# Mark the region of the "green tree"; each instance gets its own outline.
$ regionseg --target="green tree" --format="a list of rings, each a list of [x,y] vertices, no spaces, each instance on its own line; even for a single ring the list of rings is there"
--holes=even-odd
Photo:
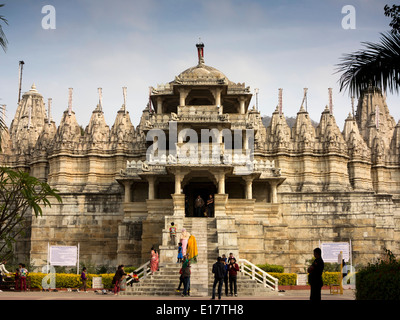
[[[4,52],[6,52],[8,43],[8,41],[4,32],[2,25],[0,24],[0,45]],[[8,21],[6,20],[4,16],[0,15],[0,23],[3,23],[7,25],[8,25]],[[5,4],[0,4],[0,8],[2,8],[4,5]]]
[[[384,8],[385,14],[385,16],[392,18],[392,20],[389,25],[392,29],[391,32],[396,34],[399,33],[400,33],[400,6],[392,5],[394,6],[390,7],[387,5],[386,4]]]
[[[337,72],[341,74],[339,81],[340,87],[340,91],[347,90],[351,96],[359,96],[362,91],[371,85],[379,88],[383,91],[394,92],[398,93],[400,86],[400,31],[398,22],[399,20],[400,6],[394,6],[391,8],[385,5],[385,15],[392,17],[392,21],[390,25],[392,28],[391,32],[381,33],[381,38],[379,43],[365,42],[361,42],[366,48],[350,54],[346,54],[341,58],[342,62],[337,65]]]
[[[30,176],[27,172],[19,171],[15,171],[5,167],[0,167],[0,259],[9,258],[13,251],[13,244],[18,236],[24,235],[30,224],[30,217],[31,209],[34,216],[37,217],[42,215],[42,207],[51,206],[50,198],[62,202],[61,198],[55,189],[51,188],[47,183],[39,181],[37,178]]]

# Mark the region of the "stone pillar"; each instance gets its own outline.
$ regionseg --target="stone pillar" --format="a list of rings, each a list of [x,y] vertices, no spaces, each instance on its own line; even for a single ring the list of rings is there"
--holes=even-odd
[[[215,99],[215,104],[216,106],[221,107],[221,96],[222,88],[215,88],[212,92],[213,95]]]
[[[132,182],[130,181],[125,181],[123,182],[125,191],[124,202],[130,202],[131,200],[131,188]]]
[[[245,99],[244,97],[240,97],[239,99],[240,107],[240,114],[245,114]]]
[[[148,184],[148,199],[150,200],[154,200],[155,198],[155,178],[154,176],[150,176],[147,178]]]
[[[269,181],[271,188],[271,203],[278,203],[277,188],[277,186],[278,182],[276,181]]]
[[[175,194],[181,194],[181,178],[182,180],[181,174],[178,170],[175,174]]]
[[[180,106],[185,106],[186,104],[185,100],[188,95],[190,91],[190,90],[182,88],[179,90],[180,96]]]
[[[218,194],[225,194],[225,174],[226,173],[222,172],[220,174],[219,172],[218,179]]]
[[[253,177],[249,176],[244,176],[246,177],[243,177],[246,183],[245,198],[248,199],[252,199],[252,187]]]
[[[162,114],[162,99],[161,97],[157,97],[157,114]]]

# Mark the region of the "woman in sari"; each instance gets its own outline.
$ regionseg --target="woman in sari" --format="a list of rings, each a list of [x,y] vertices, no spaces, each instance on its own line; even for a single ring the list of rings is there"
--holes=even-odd
[[[197,263],[197,262],[198,253],[197,242],[194,236],[192,235],[191,234],[188,240],[187,251],[187,256],[190,263]]]
[[[182,252],[183,256],[186,255],[188,242],[190,235],[190,233],[186,231],[187,230],[183,228],[182,231],[180,238],[180,243],[182,243]]]
[[[154,272],[158,270],[159,258],[157,251],[153,248],[151,249],[151,253],[150,266],[151,274],[152,276]]]

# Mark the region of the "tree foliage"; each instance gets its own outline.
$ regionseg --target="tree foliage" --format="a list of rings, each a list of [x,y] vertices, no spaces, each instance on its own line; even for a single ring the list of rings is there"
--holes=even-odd
[[[391,8],[387,5],[384,7],[385,15],[393,19],[389,25],[393,29],[389,32],[381,33],[380,43],[362,42],[362,44],[365,48],[350,54],[346,54],[341,58],[342,62],[337,65],[337,73],[342,73],[339,80],[340,91],[347,90],[350,96],[360,96],[361,92],[371,86],[379,87],[383,92],[398,93],[400,86],[400,6],[393,5]]]
[[[29,223],[31,218],[30,213],[37,217],[42,215],[42,207],[51,206],[51,199],[62,202],[61,198],[56,189],[51,188],[47,183],[43,182],[23,171],[15,171],[5,167],[0,167],[0,250],[1,258],[5,258],[11,255],[13,244],[18,236],[23,235],[26,230],[30,227]]]
[[[8,41],[4,32],[2,25],[0,24],[0,47],[4,50],[2,51],[6,52],[8,43]],[[7,25],[8,25],[8,21],[7,20],[4,16],[0,15],[0,23],[2,22],[3,23]],[[2,8],[4,5],[5,4],[0,4],[0,8]]]
[[[387,5],[386,4],[384,8],[385,16],[392,18],[392,20],[389,25],[392,29],[391,32],[396,34],[400,33],[400,6],[396,5],[392,5],[392,7],[390,7]]]
[[[378,262],[369,264],[365,267],[359,270],[356,275],[356,300],[400,300],[400,262],[398,261],[390,250],[384,249],[385,253],[383,259],[378,260]]]

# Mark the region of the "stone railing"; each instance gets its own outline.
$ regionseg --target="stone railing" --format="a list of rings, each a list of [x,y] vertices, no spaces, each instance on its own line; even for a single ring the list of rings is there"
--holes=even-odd
[[[281,176],[281,170],[275,167],[275,162],[267,160],[257,160],[255,159],[251,160],[250,155],[242,154],[227,154],[214,156],[211,152],[208,157],[205,157],[201,154],[196,154],[192,156],[178,157],[171,154],[167,156],[164,154],[159,157],[150,157],[149,161],[134,161],[136,160],[127,161],[127,165],[125,170],[121,170],[121,175],[128,175],[128,176],[146,173],[165,174],[167,166],[185,165],[196,166],[229,166],[234,167],[234,174],[243,174],[251,172],[266,172],[273,176],[277,177]]]
[[[278,279],[273,277],[269,274],[252,263],[245,259],[238,259],[238,262],[240,270],[244,275],[249,276],[254,280],[262,284],[263,284],[263,286],[268,288],[274,291],[278,291]]]

